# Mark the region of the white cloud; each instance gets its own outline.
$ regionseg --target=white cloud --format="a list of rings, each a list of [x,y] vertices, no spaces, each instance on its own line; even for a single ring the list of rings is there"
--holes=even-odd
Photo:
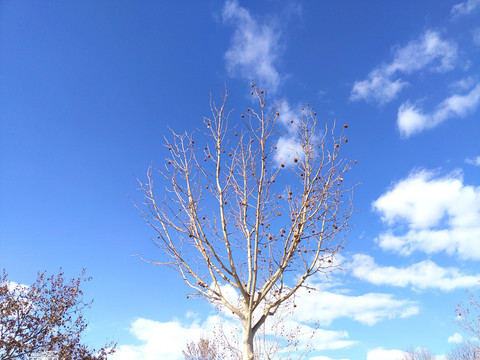
[[[480,187],[464,185],[461,173],[457,172],[440,178],[430,171],[422,170],[413,173],[396,184],[373,203],[373,208],[380,213],[382,220],[392,227],[376,239],[383,249],[396,251],[404,255],[408,255],[417,250],[429,253],[444,252],[451,255],[455,254],[465,259],[480,259]],[[403,230],[403,235],[394,234]]]
[[[222,326],[227,327],[231,324],[217,316],[209,316],[203,324],[196,320],[191,321],[188,323],[183,323],[177,320],[162,322],[141,318],[135,320],[131,326],[130,331],[143,345],[128,345],[122,344],[117,347],[116,353],[112,356],[112,360],[154,360],[158,359],[173,360],[183,360],[182,351],[186,346],[189,341],[195,341],[204,336],[209,336],[219,325],[222,321]]]
[[[433,288],[445,291],[449,291],[460,288],[468,288],[479,285],[478,280],[480,274],[472,275],[467,275],[463,274],[456,268],[443,268],[429,260],[423,261],[410,266],[401,268],[390,266],[381,266],[375,263],[374,259],[370,256],[361,254],[356,254],[353,258],[350,268],[354,276],[362,280],[367,281],[376,285],[388,285],[400,287],[404,287],[411,286],[417,289],[424,289]]]
[[[122,345],[118,346],[117,352],[112,356],[112,360],[150,360],[157,359],[178,360],[182,359],[182,350],[188,341],[199,338],[204,331],[197,322],[184,326],[179,321],[161,322],[141,318],[133,321],[130,331],[135,337],[143,343],[143,345],[133,346],[135,345]]]
[[[309,360],[337,360],[326,356],[312,356],[314,357],[310,357]],[[349,360],[347,359],[338,359],[341,360]]]
[[[416,40],[410,42],[405,46],[396,50],[393,61],[388,64],[382,64],[370,72],[366,80],[355,82],[350,97],[351,100],[373,100],[382,104],[391,101],[409,83],[395,76],[399,73],[403,73],[407,74],[427,67],[431,71],[436,71],[443,72],[453,69],[457,56],[457,48],[456,44],[442,39],[439,33],[434,31],[427,31],[423,36]]]
[[[480,154],[479,156],[472,158],[468,158],[464,161],[467,163],[475,166],[480,166]]]
[[[457,333],[454,333],[452,336],[448,337],[448,343],[453,343],[458,344],[463,342],[463,338],[461,334]]]
[[[454,16],[465,15],[470,13],[476,8],[480,5],[480,0],[468,0],[457,4],[452,7],[451,12],[452,16]]]
[[[434,127],[435,125],[432,120],[426,115],[422,113],[420,109],[414,105],[413,105],[408,102],[401,105],[398,111],[397,120],[397,126],[399,130],[403,136],[407,137],[413,134],[421,131],[428,128]]]
[[[432,114],[425,114],[419,107],[408,102],[401,105],[398,111],[397,124],[399,130],[402,136],[408,137],[421,131],[435,127],[446,120],[455,117],[464,117],[468,114],[476,109],[480,104],[480,82],[468,93],[463,95],[457,94],[451,96],[440,103]]]
[[[227,70],[233,75],[237,75],[247,79],[257,81],[259,86],[275,92],[280,84],[281,77],[276,68],[275,64],[281,52],[281,47],[279,43],[280,30],[273,24],[259,24],[252,16],[247,9],[240,6],[236,0],[227,0],[223,8],[222,15],[224,22],[233,24],[235,28],[231,46],[224,55],[227,63]]]
[[[403,360],[404,358],[404,352],[400,350],[387,350],[380,348],[376,348],[376,349],[368,351],[367,356],[367,360]]]
[[[280,114],[278,120],[284,127],[287,131],[284,135],[280,136],[276,144],[277,150],[275,159],[278,164],[293,165],[295,157],[303,157],[303,152],[299,143],[296,131],[297,127],[294,124],[298,122],[302,115],[300,112],[296,112],[291,109],[286,99],[280,104],[279,111]],[[292,119],[295,123],[291,124]]]
[[[281,136],[278,140],[276,146],[277,147],[276,158],[275,159],[277,163],[287,165],[294,165],[294,158],[301,157],[303,156],[302,148],[298,141],[295,137]]]
[[[397,318],[405,318],[416,314],[420,311],[414,302],[407,300],[397,300],[391,294],[375,293],[369,293],[357,296],[352,296],[330,292],[322,291],[313,291],[307,294],[305,289],[300,289],[295,301],[297,307],[294,313],[294,318],[301,322],[317,322],[323,326],[328,326],[335,320],[341,318],[349,318],[367,325],[373,325],[383,320]]]

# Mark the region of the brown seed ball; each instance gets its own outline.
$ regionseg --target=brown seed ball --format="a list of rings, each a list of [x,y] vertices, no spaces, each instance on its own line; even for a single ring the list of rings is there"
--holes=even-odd
[[[344,139],[344,142],[347,143],[348,141],[348,139]]]
[[[283,168],[286,166],[282,163],[281,166]]]
[[[348,125],[344,124],[343,126],[344,128],[348,128]]]
[[[244,118],[244,115],[242,113],[241,117]]]
[[[294,158],[294,162],[297,163],[298,161],[298,159],[296,158]]]

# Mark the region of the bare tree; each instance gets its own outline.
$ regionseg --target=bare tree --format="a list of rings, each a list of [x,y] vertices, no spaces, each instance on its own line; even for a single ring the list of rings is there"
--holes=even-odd
[[[458,345],[450,351],[447,357],[447,360],[480,360],[480,346],[474,344],[469,341]]]
[[[88,325],[82,314],[85,308],[90,306],[91,302],[84,302],[82,298],[83,292],[80,287],[81,283],[88,280],[84,272],[76,279],[66,280],[61,271],[55,276],[54,275],[47,277],[45,273],[39,273],[36,282],[30,286],[14,284],[7,279],[5,269],[0,279],[0,360],[24,359],[36,352],[49,351],[55,351],[61,360],[104,360],[115,351],[115,344],[111,343],[98,351],[89,348],[81,342],[81,335]]]
[[[200,338],[197,342],[191,341],[187,344],[186,349],[182,351],[184,356],[185,360],[218,360],[223,359],[218,351],[217,347],[213,341],[204,336]]]
[[[468,292],[468,303],[461,303],[457,306],[455,311],[458,318],[460,327],[468,333],[473,336],[480,341],[480,302],[472,293]]]
[[[460,303],[455,310],[457,317],[459,326],[469,334],[473,336],[475,340],[480,340],[480,300],[472,293],[468,291],[468,301],[465,303]],[[463,359],[480,359],[480,346],[470,341],[465,343],[454,349],[450,356],[452,360]]]
[[[333,257],[343,248],[349,219],[352,213],[351,188],[345,185],[344,177],[351,164],[340,155],[340,151],[347,142],[344,132],[347,126],[336,129],[335,124],[321,126],[312,107],[307,103],[298,119],[290,119],[288,133],[292,138],[290,160],[286,161],[280,156],[285,150],[278,141],[281,101],[267,109],[265,93],[252,83],[252,94],[258,104],[257,109],[249,108],[234,121],[227,103],[228,93],[223,94],[221,104],[210,101],[211,117],[204,118],[204,133],[209,137],[205,145],[198,146],[199,140],[187,133],[180,134],[174,133],[172,139],[165,139],[169,154],[164,169],[158,170],[161,185],[158,193],[154,187],[154,172],[152,168],[148,170],[146,182],[138,180],[145,195],[145,207],[138,208],[158,235],[154,242],[167,256],[162,261],[147,260],[152,263],[169,266],[179,271],[186,284],[195,290],[195,294],[230,311],[238,317],[242,328],[241,350],[244,360],[254,359],[254,338],[269,316],[274,315],[281,305],[293,297],[299,288],[307,285],[307,279],[319,272],[330,272],[334,267]],[[227,290],[233,288],[239,295],[238,299],[230,299]]]
[[[425,348],[418,347],[416,348],[411,348],[404,352],[403,356],[403,360],[435,360],[435,355]]]

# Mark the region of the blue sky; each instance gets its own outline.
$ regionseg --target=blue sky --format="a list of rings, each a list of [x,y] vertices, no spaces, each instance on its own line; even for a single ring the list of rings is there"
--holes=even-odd
[[[144,176],[149,165],[160,166],[165,156],[161,141],[169,126],[178,131],[197,129],[209,111],[209,92],[218,93],[226,82],[230,92],[230,102],[238,111],[251,105],[248,95],[251,78],[267,91],[270,100],[286,97],[284,105],[294,112],[307,102],[314,104],[319,118],[349,124],[349,144],[344,155],[359,161],[350,174],[350,181],[362,183],[355,191],[355,227],[342,254],[346,270],[335,274],[322,287],[323,291],[304,299],[296,319],[314,314],[320,325],[311,359],[396,360],[399,350],[422,345],[440,356],[469,337],[454,324],[454,306],[466,298],[466,289],[478,294],[480,274],[480,40],[480,1],[287,1],[51,1],[47,2],[18,0],[0,2],[0,123],[0,267],[6,267],[12,281],[29,284],[40,269],[53,273],[61,267],[73,278],[85,267],[94,279],[86,287],[87,296],[96,300],[88,315],[90,324],[85,341],[99,347],[107,337],[120,344],[115,360],[160,359],[181,359],[180,350],[186,341],[211,328],[217,319],[215,309],[199,300],[186,300],[188,290],[174,271],[141,262],[135,255],[160,256],[150,241],[152,234],[130,201],[142,201],[135,178]]]

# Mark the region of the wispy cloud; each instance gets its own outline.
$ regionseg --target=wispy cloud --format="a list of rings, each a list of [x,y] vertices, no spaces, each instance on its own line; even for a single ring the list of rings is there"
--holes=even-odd
[[[248,10],[240,6],[236,0],[227,0],[223,8],[222,17],[224,22],[233,25],[235,29],[231,45],[225,54],[225,59],[227,63],[227,69],[232,76],[238,76],[249,80],[254,80],[263,88],[275,92],[280,84],[282,79],[275,65],[282,51],[280,44],[280,36],[281,32],[278,26],[274,23],[260,23],[252,16]]]
[[[397,118],[397,126],[402,136],[408,137],[424,130],[433,128],[445,121],[451,118],[459,117],[463,117],[472,112],[480,105],[480,82],[471,91],[466,94],[456,94],[449,97],[441,102],[433,113],[424,113],[422,109],[417,105],[406,102],[399,107]]]
[[[376,285],[388,285],[400,287],[405,287],[410,286],[416,289],[439,289],[445,291],[449,291],[461,288],[469,288],[480,285],[478,281],[480,274],[470,275],[463,274],[456,268],[451,267],[447,268],[442,268],[430,260],[426,260],[407,267],[381,266],[375,263],[373,257],[362,254],[355,254],[352,260],[351,269],[353,275],[362,280],[367,281]]]
[[[457,4],[452,7],[451,12],[452,16],[456,16],[465,15],[470,13],[475,10],[479,5],[480,7],[480,0],[468,0]]]
[[[356,321],[370,326],[384,320],[396,318],[403,318],[415,315],[420,311],[417,306],[413,301],[395,299],[393,295],[381,293],[371,293],[355,296],[336,293],[325,291],[321,291],[303,294],[306,290],[302,289],[295,301],[297,305],[297,309],[294,314],[294,318],[302,322],[317,322],[323,326],[328,326],[335,320],[341,318],[349,318]]]
[[[464,161],[467,163],[475,166],[480,166],[480,155],[478,156],[477,156],[473,158],[468,158]]]
[[[472,34],[473,39],[473,43],[478,46],[480,46],[480,27],[473,29]]]
[[[374,209],[380,213],[382,220],[391,227],[378,237],[377,241],[383,249],[395,251],[404,255],[408,255],[415,251],[422,251],[430,254],[441,252],[467,259],[480,259],[480,242],[471,239],[480,239],[480,188],[464,184],[462,174],[458,172],[439,178],[433,171],[422,170],[413,173],[397,183],[388,191],[373,202]],[[396,230],[406,228],[406,230]]]
[[[409,84],[397,76],[401,73],[408,74],[426,68],[431,71],[444,72],[453,69],[457,58],[457,47],[455,43],[442,39],[438,32],[429,30],[418,39],[410,42],[405,46],[397,49],[394,54],[394,58],[391,63],[380,65],[370,72],[366,80],[355,82],[351,92],[350,100],[358,100],[375,101],[381,104],[387,103],[396,97],[399,92]]]

